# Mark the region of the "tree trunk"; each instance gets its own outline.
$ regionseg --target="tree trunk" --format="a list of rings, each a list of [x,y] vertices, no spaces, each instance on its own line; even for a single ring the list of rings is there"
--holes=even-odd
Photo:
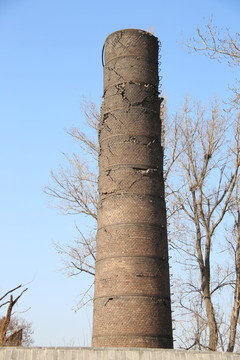
[[[236,330],[239,317],[240,299],[240,248],[239,250],[240,242],[240,214],[238,214],[237,227],[237,236],[238,242],[237,240],[236,259],[236,282],[234,294],[234,302],[231,316],[230,327],[229,342],[227,350],[227,352],[233,352],[234,350],[236,335]]]
[[[215,351],[217,350],[218,332],[217,325],[215,317],[214,310],[210,295],[210,294],[207,288],[204,292],[204,300],[207,316],[208,320],[209,332],[209,344],[208,346],[210,351]]]
[[[6,317],[5,317],[2,325],[0,329],[0,346],[2,346],[6,345],[6,339],[7,341],[6,335],[8,326],[10,322],[11,314],[14,302],[13,303],[13,298],[11,294],[10,299],[10,301],[7,312]]]

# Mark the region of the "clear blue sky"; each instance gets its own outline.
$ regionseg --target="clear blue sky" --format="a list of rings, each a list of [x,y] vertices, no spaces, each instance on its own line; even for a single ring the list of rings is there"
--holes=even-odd
[[[182,44],[182,40],[196,34],[196,28],[201,26],[203,20],[213,15],[214,23],[221,28],[229,27],[233,33],[239,32],[240,0],[170,0],[166,1],[158,0],[147,1],[139,0],[106,1],[56,0],[0,0],[0,120],[1,124],[0,139],[0,233],[0,294],[13,286],[31,281],[28,292],[25,293],[17,310],[21,311],[31,306],[30,310],[22,316],[33,323],[35,344],[40,346],[81,345],[90,345],[92,313],[90,308],[80,311],[76,314],[72,311],[78,295],[84,289],[85,281],[81,278],[65,278],[58,270],[62,265],[52,246],[53,241],[68,242],[75,234],[73,218],[61,215],[48,206],[48,200],[41,189],[50,182],[50,168],[56,169],[61,159],[61,152],[70,152],[77,149],[64,130],[74,125],[81,127],[83,123],[80,104],[82,96],[91,97],[94,102],[101,103],[102,89],[102,75],[101,52],[105,37],[112,32],[124,28],[138,28],[146,30],[152,27],[162,44],[162,82],[164,91],[167,95],[169,107],[174,109],[183,102],[185,93],[206,102],[214,96],[227,97],[227,88],[239,74],[225,65],[196,54],[190,54]],[[84,220],[78,219],[78,226]]]

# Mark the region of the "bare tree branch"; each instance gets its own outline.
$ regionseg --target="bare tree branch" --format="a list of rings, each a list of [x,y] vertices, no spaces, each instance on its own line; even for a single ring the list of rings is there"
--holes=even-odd
[[[17,290],[23,286],[21,283],[20,285],[19,285],[16,287],[6,292],[0,299],[1,302],[7,295],[8,295],[13,292]]]

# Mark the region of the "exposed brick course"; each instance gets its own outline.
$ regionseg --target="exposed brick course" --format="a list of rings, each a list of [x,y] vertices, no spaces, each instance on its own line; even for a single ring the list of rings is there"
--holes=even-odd
[[[158,256],[167,258],[168,254],[167,249],[167,242],[166,229],[158,226],[151,226],[148,224],[126,224],[122,225],[116,225],[104,227],[98,230],[97,239],[97,261],[105,258],[123,255],[124,256]],[[116,248],[116,238],[118,246]],[[162,241],[158,241],[160,237]]]
[[[121,194],[125,193],[129,194],[133,194],[158,196],[163,197],[164,195],[164,186],[162,180],[162,173],[159,169],[153,168],[136,167],[128,166],[123,167],[113,167],[107,170],[103,170],[101,176],[99,180],[99,191],[100,195],[103,199],[111,193],[116,194]]]
[[[136,135],[144,135],[157,138],[160,140],[161,130],[161,125],[159,121],[159,112],[155,112],[147,108],[141,107],[131,107],[126,109],[122,108],[117,109],[113,110],[112,108],[110,113],[105,113],[103,116],[102,123],[100,124],[99,131],[102,140],[109,137],[113,135],[128,135],[132,133]]]

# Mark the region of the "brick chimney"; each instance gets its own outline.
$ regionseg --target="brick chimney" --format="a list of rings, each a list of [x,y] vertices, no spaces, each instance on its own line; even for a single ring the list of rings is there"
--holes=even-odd
[[[163,150],[161,144],[160,100],[158,90],[159,81],[158,70],[158,56],[159,46],[158,39],[149,32],[133,29],[127,29],[114,32],[107,37],[104,47],[105,54],[104,75],[104,90],[99,131],[99,197],[97,245],[92,347],[128,347],[173,348],[169,276],[168,251],[163,173]]]

